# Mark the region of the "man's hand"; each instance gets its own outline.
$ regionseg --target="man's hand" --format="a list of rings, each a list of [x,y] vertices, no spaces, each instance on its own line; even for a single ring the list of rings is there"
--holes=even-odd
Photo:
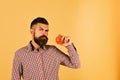
[[[68,36],[62,36],[62,41],[63,39],[64,43],[60,45],[67,46],[68,46],[72,44],[72,41],[70,37]]]

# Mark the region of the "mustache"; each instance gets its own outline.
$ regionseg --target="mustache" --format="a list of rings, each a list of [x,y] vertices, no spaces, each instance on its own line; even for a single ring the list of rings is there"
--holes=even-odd
[[[34,37],[34,40],[39,46],[44,47],[42,46],[46,45],[47,41],[48,41],[48,37],[44,35],[43,35],[39,37]]]

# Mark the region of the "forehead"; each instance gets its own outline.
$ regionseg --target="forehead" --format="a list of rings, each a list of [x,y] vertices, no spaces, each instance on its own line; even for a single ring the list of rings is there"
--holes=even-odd
[[[40,23],[38,23],[34,26],[36,26],[36,28],[40,28],[47,29],[49,28],[48,25]]]

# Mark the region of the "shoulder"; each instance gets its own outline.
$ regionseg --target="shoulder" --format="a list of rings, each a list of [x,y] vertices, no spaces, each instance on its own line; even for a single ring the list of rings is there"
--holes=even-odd
[[[54,45],[45,45],[47,46],[47,50],[49,50],[55,53],[59,53],[60,52],[61,54],[62,51]]]
[[[55,53],[57,52],[61,52],[61,50],[54,45],[46,45],[47,50],[52,51]]]
[[[26,46],[22,47],[15,51],[15,55],[21,55],[21,54],[26,52],[28,49],[28,48],[29,47]]]
[[[46,45],[46,48],[49,49],[55,49],[57,47],[54,45]]]

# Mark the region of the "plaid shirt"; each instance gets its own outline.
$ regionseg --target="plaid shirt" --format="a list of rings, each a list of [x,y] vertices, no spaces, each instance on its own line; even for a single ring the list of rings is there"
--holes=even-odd
[[[58,77],[58,73],[60,65],[60,64],[71,68],[79,68],[80,64],[79,59],[79,57],[76,50],[74,46],[72,45],[66,47],[68,51],[69,55],[68,55],[64,53],[54,46],[50,45],[45,45],[43,49],[41,48],[39,48],[39,51],[34,51],[32,48],[32,46],[30,42],[28,45],[16,51],[13,62],[12,73],[12,80],[21,80],[21,76],[24,80],[59,80]]]

